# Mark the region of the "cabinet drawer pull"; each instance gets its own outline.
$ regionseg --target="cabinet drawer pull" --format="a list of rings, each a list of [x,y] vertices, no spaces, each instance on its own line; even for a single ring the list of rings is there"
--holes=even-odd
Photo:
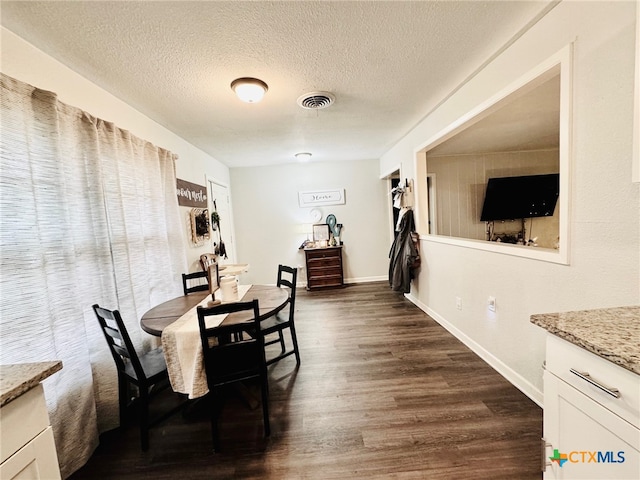
[[[621,394],[617,388],[611,388],[603,385],[591,378],[588,372],[581,372],[574,369],[570,367],[570,372],[594,386],[600,389],[606,393],[616,398],[620,398]]]

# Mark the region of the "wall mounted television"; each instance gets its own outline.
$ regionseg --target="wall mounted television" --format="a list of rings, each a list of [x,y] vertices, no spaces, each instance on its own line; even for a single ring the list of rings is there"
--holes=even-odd
[[[488,179],[483,207],[480,220],[484,222],[498,220],[522,219],[536,217],[553,216],[559,193],[559,174],[536,175],[493,178]]]

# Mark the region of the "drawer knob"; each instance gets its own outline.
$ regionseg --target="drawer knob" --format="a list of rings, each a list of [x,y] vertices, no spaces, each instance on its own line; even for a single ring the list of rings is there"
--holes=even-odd
[[[620,398],[621,394],[617,388],[611,388],[603,385],[592,378],[588,372],[581,372],[573,368],[570,368],[570,372],[589,383],[615,398]]]

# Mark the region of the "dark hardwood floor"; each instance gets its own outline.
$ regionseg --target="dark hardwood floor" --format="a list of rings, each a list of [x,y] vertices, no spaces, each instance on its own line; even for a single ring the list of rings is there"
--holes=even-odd
[[[542,435],[542,410],[477,356],[403,296],[392,292],[385,281],[320,292],[298,291],[296,318],[302,364],[297,371],[293,356],[269,367],[271,436],[264,440],[260,408],[252,408],[236,393],[230,391],[221,418],[222,453],[212,453],[208,415],[201,404],[190,407],[184,415],[177,414],[151,429],[149,452],[141,452],[136,424],[104,434],[94,456],[71,479],[224,479],[507,479],[511,480],[540,479],[540,439]]]

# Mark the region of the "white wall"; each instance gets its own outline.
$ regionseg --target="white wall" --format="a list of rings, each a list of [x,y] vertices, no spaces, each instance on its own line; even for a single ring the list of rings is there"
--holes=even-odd
[[[380,159],[380,172],[387,172],[401,159],[404,175],[416,176],[415,151],[456,120],[574,40],[573,125],[570,266],[562,265],[429,241],[426,235],[422,241],[422,270],[411,294],[414,301],[469,345],[533,399],[542,403],[542,364],[545,354],[544,331],[529,322],[529,315],[536,313],[640,304],[640,204],[639,185],[631,182],[635,19],[635,2],[565,2],[561,3],[469,82],[455,93]],[[489,295],[497,298],[497,313],[489,312],[485,304]],[[462,310],[456,310],[455,297],[462,298]]]
[[[335,188],[345,188],[346,203],[342,205],[316,207],[322,211],[322,220],[318,223],[325,223],[327,214],[335,214],[338,223],[345,225],[342,231],[345,282],[351,282],[388,279],[389,223],[387,202],[391,201],[386,191],[386,182],[379,178],[377,160],[362,161],[332,162],[278,165],[274,166],[231,169],[231,181],[238,261],[251,264],[250,271],[241,277],[244,283],[275,283],[278,263],[294,266],[304,265],[304,253],[297,248],[307,237],[301,225],[312,223],[309,215],[311,208],[300,208],[298,201],[298,192]],[[299,270],[299,283],[306,283],[306,270]]]
[[[38,88],[51,91],[57,94],[60,101],[86,111],[95,116],[111,122],[156,145],[171,151],[179,156],[176,166],[177,177],[201,185],[206,185],[206,175],[228,184],[229,178],[228,168],[210,156],[187,142],[182,138],[153,121],[130,106],[33,46],[2,26],[0,39],[2,62],[0,68],[3,73]],[[185,221],[182,227],[187,247],[187,258],[191,271],[199,268],[196,264],[200,254],[211,250],[210,245],[199,248],[192,247],[189,241],[187,226],[188,208],[181,207]]]

